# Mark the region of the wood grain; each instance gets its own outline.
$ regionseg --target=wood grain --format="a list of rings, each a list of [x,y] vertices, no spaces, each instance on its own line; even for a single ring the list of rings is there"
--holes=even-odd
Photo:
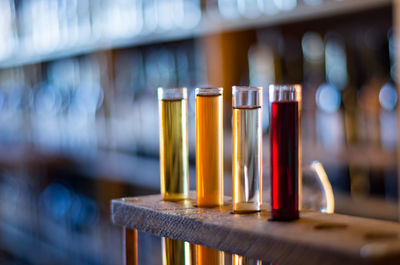
[[[162,201],[161,195],[155,195],[132,198],[125,198],[112,201],[112,219],[115,224],[153,234],[157,236],[181,240],[240,255],[282,265],[298,265],[375,264],[400,264],[400,224],[392,222],[381,221],[335,214],[326,214],[310,211],[302,211],[300,220],[292,222],[274,222],[268,221],[269,215],[265,208],[261,213],[239,215],[231,213],[231,198],[225,197],[226,205],[218,208],[195,208],[195,194],[191,193],[190,200],[178,202],[170,202]]]

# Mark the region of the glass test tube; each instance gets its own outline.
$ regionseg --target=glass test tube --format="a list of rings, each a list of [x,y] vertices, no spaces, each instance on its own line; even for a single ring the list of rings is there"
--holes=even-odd
[[[262,261],[254,259],[250,259],[236,254],[232,254],[232,265],[262,265]]]
[[[161,187],[161,192],[164,200],[179,200],[187,198],[189,191],[188,160],[187,120],[187,88],[159,88],[158,91],[160,124],[160,165]]]
[[[223,103],[222,99],[223,88],[196,88],[196,147],[197,203],[198,207],[213,207],[223,205]]]
[[[224,265],[225,263],[225,257],[224,252],[209,248],[204,246],[198,245],[197,246],[197,265]]]
[[[162,253],[163,265],[191,265],[192,263],[191,251],[191,247],[189,243],[187,242],[166,238],[162,238]]]
[[[299,219],[299,184],[301,171],[300,168],[300,121],[301,89],[301,85],[270,85],[269,90],[269,97],[271,105],[271,141],[270,145],[271,151],[271,163],[270,167],[271,183],[271,219],[285,221]]]
[[[260,211],[262,199],[262,91],[262,87],[244,87],[232,86],[233,126],[233,163],[232,167],[233,177],[233,212],[237,213],[244,212]]]

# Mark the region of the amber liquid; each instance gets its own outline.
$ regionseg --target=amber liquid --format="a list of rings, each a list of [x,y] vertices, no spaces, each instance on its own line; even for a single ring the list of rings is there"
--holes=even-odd
[[[211,207],[223,205],[223,124],[222,95],[216,95],[208,96],[198,95],[196,98],[196,147],[197,203],[199,207]]]
[[[224,265],[225,263],[225,257],[224,252],[223,252],[205,247],[206,246],[197,245],[197,265]]]
[[[162,238],[162,251],[163,265],[191,265],[192,263],[191,251],[190,244],[187,242],[180,241],[167,238]]]
[[[232,167],[233,177],[233,212],[243,212],[260,211],[262,199],[262,138],[261,107],[248,107],[244,108],[233,108],[233,163]]]
[[[159,100],[160,124],[160,164],[161,186],[161,192],[164,200],[178,200],[187,198],[189,189],[188,183],[188,153],[187,130],[187,106],[186,99],[180,99],[176,100]]]

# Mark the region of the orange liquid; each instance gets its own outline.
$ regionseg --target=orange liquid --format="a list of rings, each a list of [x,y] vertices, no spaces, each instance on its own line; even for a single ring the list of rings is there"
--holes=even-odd
[[[198,95],[196,98],[196,164],[197,200],[198,207],[213,207],[223,205],[223,112],[222,108],[223,104],[222,99],[222,95],[216,95],[208,96]]]
[[[224,265],[225,263],[225,259],[224,252],[208,248],[204,246],[197,245],[197,265]]]
[[[191,248],[190,244],[187,242],[180,241],[167,238],[162,238],[162,249],[163,265],[192,265]]]

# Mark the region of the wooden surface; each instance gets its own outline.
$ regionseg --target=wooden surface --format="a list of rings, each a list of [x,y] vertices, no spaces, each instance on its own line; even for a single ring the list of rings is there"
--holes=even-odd
[[[224,251],[281,265],[368,264],[400,264],[400,224],[395,223],[335,214],[325,214],[310,211],[302,212],[300,220],[293,222],[270,222],[268,211],[252,214],[231,214],[231,198],[225,198],[225,207],[207,209],[194,207],[195,194],[191,192],[191,199],[185,202],[166,202],[161,200],[161,195],[155,195],[132,198],[125,198],[112,201],[112,219],[114,224],[164,237],[191,242]]]

